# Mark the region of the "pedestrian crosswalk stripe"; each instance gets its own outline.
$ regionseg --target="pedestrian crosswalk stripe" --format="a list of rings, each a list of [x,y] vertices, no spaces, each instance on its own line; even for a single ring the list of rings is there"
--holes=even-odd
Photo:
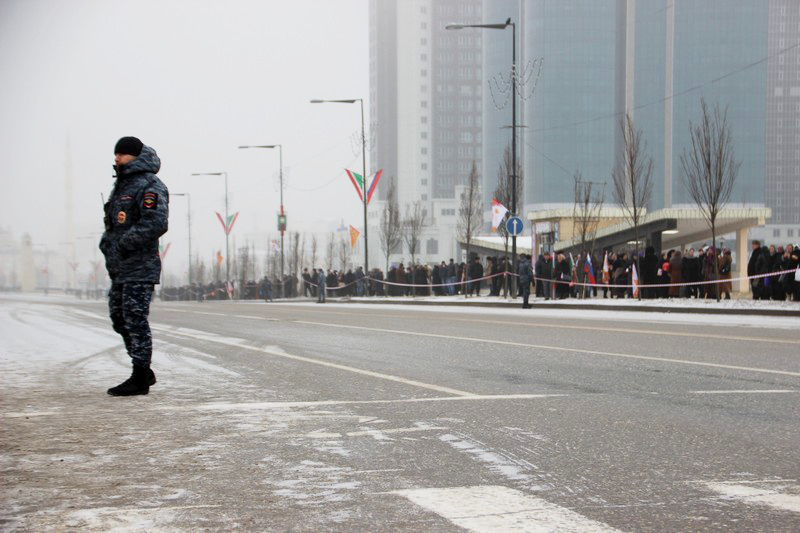
[[[491,531],[498,533],[529,532],[533,533],[558,532],[602,533],[618,531],[603,523],[589,519],[574,511],[551,503],[529,494],[503,486],[473,486],[465,487],[417,489],[396,491],[395,493],[405,497],[414,503],[445,518],[455,525],[470,531],[481,532]]]
[[[740,484],[720,482],[709,482],[704,485],[726,498],[739,501],[750,504],[767,505],[776,509],[800,513],[800,495],[782,493],[777,490],[768,489]]]

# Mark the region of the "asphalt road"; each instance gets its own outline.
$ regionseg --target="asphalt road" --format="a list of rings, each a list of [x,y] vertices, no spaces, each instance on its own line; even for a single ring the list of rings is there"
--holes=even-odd
[[[154,367],[160,381],[145,398],[110,398],[104,390],[127,376],[128,362],[120,341],[111,333],[103,302],[1,299],[0,335],[18,337],[3,356],[2,410],[2,528],[12,530],[65,530],[460,531],[800,531],[800,331],[793,327],[748,327],[746,317],[731,317],[730,325],[705,325],[701,316],[680,324],[645,315],[639,320],[583,319],[507,310],[461,310],[349,304],[154,303],[151,316],[155,342]]]

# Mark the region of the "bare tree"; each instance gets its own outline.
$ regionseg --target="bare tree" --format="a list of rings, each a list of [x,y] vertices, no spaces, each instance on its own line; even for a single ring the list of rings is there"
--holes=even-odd
[[[622,153],[618,155],[616,163],[612,173],[614,201],[622,207],[626,219],[633,225],[634,233],[635,260],[639,271],[639,228],[652,194],[652,186],[653,162],[652,157],[646,154],[647,144],[643,141],[641,130],[636,130],[631,116],[627,112],[625,117],[619,121],[622,135]]]
[[[330,233],[327,244],[327,270],[332,272],[334,263],[335,255],[335,250],[336,246],[334,233]]]
[[[469,260],[471,244],[473,239],[480,229],[482,224],[482,211],[479,178],[475,161],[473,159],[471,170],[467,182],[467,186],[460,199],[458,226],[458,230],[460,238],[466,245],[466,252],[467,260]]]
[[[345,237],[341,237],[339,243],[339,252],[340,272],[346,272],[349,260],[351,254],[350,245]]]
[[[379,229],[379,234],[382,247],[386,260],[386,272],[388,272],[389,264],[389,258],[401,240],[401,225],[400,214],[394,177],[391,177],[388,189],[383,210],[381,214],[381,219]]]
[[[593,188],[594,183],[583,180],[581,172],[577,170],[573,177],[574,181],[573,234],[579,238],[581,253],[587,252],[594,253],[594,240],[600,220],[600,214],[604,201],[604,191],[598,194]],[[587,249],[586,242],[591,242],[591,246]],[[606,183],[603,183],[603,190]]]
[[[426,212],[421,201],[417,201],[410,205],[406,205],[406,212],[402,223],[403,235],[403,239],[408,247],[411,255],[411,264],[415,265],[415,257],[420,245],[420,240],[422,229],[424,225],[426,216]]]
[[[318,243],[316,234],[312,234],[311,243],[311,248],[310,252],[311,254],[311,268],[318,268],[317,261],[317,253]]]
[[[203,286],[206,282],[207,269],[205,261],[201,259],[199,255],[195,255],[195,257],[193,260],[193,281]]]
[[[240,283],[239,287],[243,288],[247,282],[251,259],[249,245],[246,245],[238,249],[236,264],[238,268],[235,270],[238,274],[239,283]]]
[[[497,180],[497,186],[494,192],[494,198],[509,210],[509,216],[515,214],[510,211],[515,204],[519,209],[520,203],[520,199],[524,197],[523,193],[524,185],[523,172],[517,159],[516,174],[512,173],[512,154],[511,147],[507,146],[504,151],[503,159],[498,169]],[[504,245],[505,255],[508,255],[508,245],[510,236],[504,224],[501,224],[498,228],[498,232],[503,239]],[[512,184],[514,179],[512,175],[516,175],[516,191]],[[516,196],[512,193],[516,192]]]
[[[722,111],[717,103],[712,114],[709,110],[705,100],[701,99],[702,118],[700,124],[695,125],[690,121],[689,127],[691,143],[689,151],[684,150],[680,158],[681,162],[682,178],[684,185],[710,227],[712,234],[712,245],[716,251],[716,221],[719,214],[729,200],[736,180],[741,163],[736,161],[731,134],[731,128],[727,121],[727,107]],[[714,260],[715,277],[719,280],[719,264]],[[720,291],[716,290],[716,299],[720,300]]]
[[[503,156],[503,159],[499,167],[497,176],[498,184],[495,190],[495,198],[506,207],[510,209],[514,204],[519,208],[521,198],[524,198],[524,179],[523,172],[518,159],[516,166],[516,174],[512,169],[512,154],[510,146],[506,146]],[[515,192],[512,185],[513,179],[512,175],[516,175]],[[513,192],[516,193],[515,197]]]
[[[300,236],[299,232],[294,232],[290,234],[291,249],[289,261],[289,276],[295,276],[298,272],[300,264]]]
[[[306,243],[306,233],[303,233],[302,240],[300,244],[300,256],[299,265],[301,271],[306,265],[305,266]]]

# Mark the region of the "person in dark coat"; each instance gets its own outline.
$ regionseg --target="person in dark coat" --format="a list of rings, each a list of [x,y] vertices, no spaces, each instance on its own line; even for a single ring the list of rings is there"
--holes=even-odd
[[[326,292],[327,278],[324,269],[320,268],[316,269],[317,275],[317,291],[318,303],[325,303],[326,299]]]
[[[150,304],[154,287],[160,281],[161,263],[159,252],[159,239],[168,229],[168,212],[169,194],[167,188],[156,175],[160,168],[160,160],[153,148],[146,146],[136,137],[122,137],[114,148],[116,179],[109,201],[104,205],[105,230],[99,246],[105,257],[106,268],[112,284],[108,294],[109,311],[113,329],[122,336],[127,351],[132,360],[133,370],[131,377],[119,385],[108,390],[111,396],[126,396],[148,394],[150,386],[156,384],[156,377],[150,367],[152,355],[152,339],[148,319]]]
[[[639,273],[642,286],[642,298],[648,299],[656,297],[656,291],[646,286],[656,284],[659,267],[659,258],[653,246],[648,246],[645,250],[645,254],[640,262],[641,272]]]
[[[537,295],[539,295],[539,287],[541,287],[542,296],[547,300],[551,300],[552,295],[553,263],[553,259],[549,251],[545,251],[544,253],[537,262],[536,267],[535,274],[538,279],[536,284],[537,288]]]
[[[479,257],[475,256],[468,267],[469,286],[466,292],[468,296],[473,293],[477,296],[480,296],[480,281],[474,281],[483,277],[483,266],[481,265]]]
[[[669,272],[671,285],[668,290],[669,297],[674,298],[679,297],[681,288],[679,284],[683,283],[682,269],[683,267],[683,257],[680,250],[676,250],[671,256],[669,260]]]
[[[727,280],[721,282],[719,285],[720,292],[725,295],[725,299],[730,299],[732,290],[731,274],[732,264],[732,255],[730,249],[725,248],[718,259],[719,277],[720,280]]]
[[[754,239],[751,244],[752,249],[750,257],[748,261],[747,270],[747,274],[748,278],[752,278],[756,273],[756,265],[760,258],[761,254],[761,250],[760,241]],[[761,287],[761,279],[749,279],[750,284],[754,300],[760,299]]]
[[[570,265],[563,253],[558,253],[553,273],[553,276],[556,283],[556,299],[564,299],[569,296],[571,289],[570,285],[572,278]]]
[[[522,254],[520,262],[518,265],[518,271],[520,287],[522,292],[523,302],[522,308],[525,309],[532,307],[529,305],[530,285],[533,280],[533,272],[529,256]]]
[[[716,271],[717,264],[716,249],[713,247],[709,247],[706,251],[702,264],[702,273],[704,281],[712,282],[703,285],[703,292],[706,298],[717,298],[719,293],[719,288],[718,277]]]

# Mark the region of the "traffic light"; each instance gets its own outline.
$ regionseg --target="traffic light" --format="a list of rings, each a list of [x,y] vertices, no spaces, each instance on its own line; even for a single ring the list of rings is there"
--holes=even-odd
[[[278,230],[282,233],[286,231],[286,215],[284,214],[278,214]]]

